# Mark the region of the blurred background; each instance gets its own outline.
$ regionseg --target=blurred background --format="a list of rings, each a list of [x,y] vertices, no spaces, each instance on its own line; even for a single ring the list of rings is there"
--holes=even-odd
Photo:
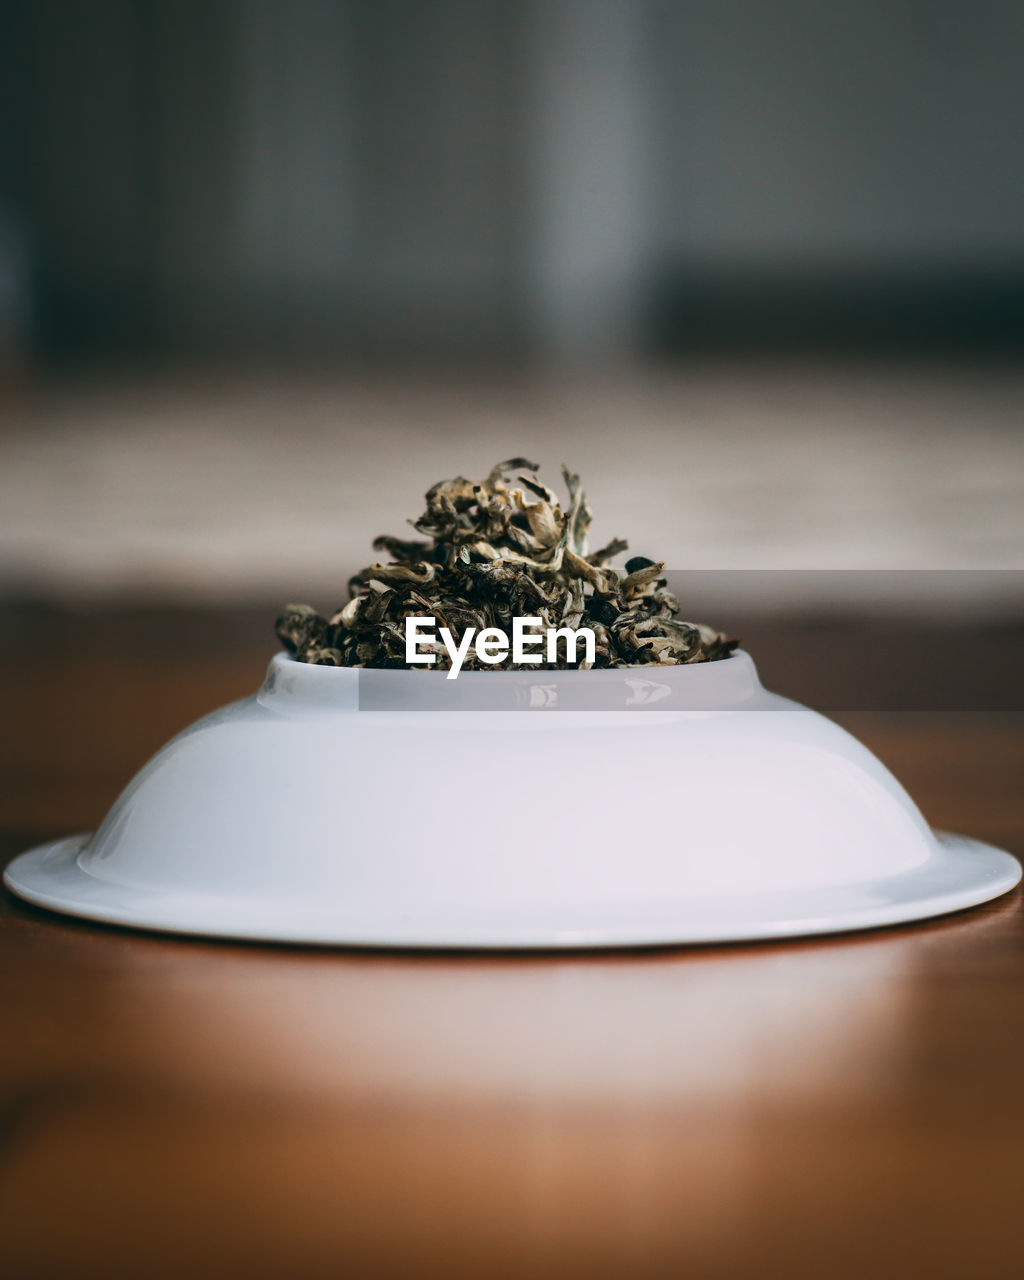
[[[691,4],[674,0],[104,0],[91,4],[5,1],[2,79],[9,126],[3,154],[6,327],[45,360],[321,358],[336,361],[528,356],[606,358],[692,350],[839,345],[862,349],[1016,346],[1024,332],[1024,172],[1020,164],[1024,14],[1011,0],[925,0]]]
[[[68,702],[85,660],[95,689],[100,655],[123,688],[132,661],[153,681],[134,690],[141,735],[109,768],[111,777],[192,713],[250,687],[273,646],[272,616],[290,598],[333,610],[378,532],[400,532],[433,481],[520,453],[581,472],[596,511],[595,539],[619,535],[678,570],[832,570],[828,577],[716,572],[694,579],[682,610],[741,633],[774,684],[820,704],[890,706],[930,643],[924,697],[949,705],[950,657],[980,652],[991,683],[962,697],[998,706],[1005,672],[1019,670],[1024,523],[1024,165],[1024,9],[1008,0],[836,0],[832,3],[646,0],[0,0],[0,644],[40,664],[22,711],[31,718],[42,688]],[[97,709],[78,704],[63,736],[81,769]],[[921,570],[895,587],[847,570]],[[175,662],[207,661],[190,695]],[[22,769],[24,740],[10,747],[10,769]],[[851,669],[869,682],[849,692]]]

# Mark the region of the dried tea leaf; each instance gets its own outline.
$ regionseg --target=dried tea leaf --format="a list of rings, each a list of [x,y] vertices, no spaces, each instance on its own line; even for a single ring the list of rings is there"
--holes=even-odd
[[[299,660],[322,665],[405,667],[405,618],[431,616],[459,641],[468,628],[497,627],[511,633],[513,617],[539,617],[543,627],[591,627],[596,638],[594,666],[672,665],[726,659],[739,643],[708,626],[680,620],[678,599],[667,589],[663,563],[638,555],[626,561],[624,574],[606,563],[629,547],[618,537],[588,556],[587,535],[592,516],[579,476],[562,467],[569,502],[564,507],[556,493],[528,474],[539,466],[526,458],[513,458],[496,465],[481,483],[460,476],[433,485],[426,495],[426,511],[410,523],[427,540],[409,540],[383,535],[373,541],[374,550],[388,552],[390,561],[370,565],[349,581],[350,599],[327,621],[308,605],[287,605],[275,625],[283,646]],[[514,668],[511,657],[496,665],[482,665],[471,648],[462,666],[490,670]],[[450,665],[446,649],[438,645],[436,670]],[[564,653],[554,665],[566,666]]]

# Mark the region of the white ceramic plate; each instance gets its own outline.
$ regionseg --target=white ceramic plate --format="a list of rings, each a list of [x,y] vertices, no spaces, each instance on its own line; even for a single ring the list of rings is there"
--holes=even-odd
[[[171,741],[134,778],[93,836],[61,840],[16,858],[4,878],[11,891],[40,906],[110,923],[189,934],[330,945],[469,947],[602,947],[776,938],[888,925],[974,906],[1015,886],[1022,870],[1011,855],[958,837],[935,835],[906,791],[866,748],[824,716],[763,690],[750,657],[741,652],[724,661],[679,667],[589,671],[465,672],[454,682],[439,673],[314,667],[277,655],[259,694],[213,713]]]
[[[1010,855],[983,843],[939,832],[934,854],[916,870],[856,885],[726,896],[697,905],[691,902],[612,905],[584,910],[575,908],[517,911],[470,917],[454,912],[421,920],[409,912],[374,917],[335,911],[281,910],[240,897],[230,899],[116,887],[87,873],[77,860],[87,836],[70,837],[35,848],[15,859],[3,877],[8,889],[36,906],[106,923],[175,933],[306,944],[390,947],[514,948],[620,947],[775,939],[887,926],[936,916],[981,904],[1010,890],[1021,880],[1021,865]]]

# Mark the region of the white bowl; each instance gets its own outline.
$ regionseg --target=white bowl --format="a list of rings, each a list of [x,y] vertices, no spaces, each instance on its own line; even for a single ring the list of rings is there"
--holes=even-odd
[[[890,772],[854,738],[821,715],[763,690],[750,657],[741,651],[725,661],[687,666],[589,671],[498,672],[370,671],[305,665],[278,654],[259,694],[209,715],[171,741],[134,778],[95,835],[59,840],[18,857],[4,875],[9,889],[36,905],[112,923],[185,933],[308,943],[387,946],[570,947],[705,942],[814,934],[920,919],[980,903],[1013,888],[1022,872],[1014,857],[976,842],[932,831]]]

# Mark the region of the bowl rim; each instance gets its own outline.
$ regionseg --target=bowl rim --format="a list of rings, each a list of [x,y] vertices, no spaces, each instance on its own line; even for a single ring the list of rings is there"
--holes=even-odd
[[[553,668],[542,664],[533,669],[495,670],[464,668],[457,677],[458,681],[486,677],[489,681],[497,678],[551,676],[571,678],[596,677],[604,678],[649,673],[706,672],[710,669],[721,668],[731,663],[746,661],[756,673],[756,666],[748,651],[740,647],[722,658],[679,664],[659,663],[637,664],[615,667],[587,668]],[[384,668],[347,665],[305,663],[283,648],[275,651],[271,659],[300,669],[331,673],[336,676],[340,673],[378,673],[401,678],[425,674],[435,677],[448,673],[446,668],[423,665]]]
[[[302,662],[283,650],[273,655],[257,699],[261,705],[281,709],[296,707],[375,711],[517,711],[541,709],[551,711],[703,711],[776,708],[795,705],[764,690],[751,656],[740,648],[724,659],[682,665],[656,664],[582,670],[540,667],[535,670],[464,670],[454,679],[440,678],[445,669],[324,666]]]
[[[306,911],[283,907],[274,897],[250,901],[246,912],[222,896],[190,892],[186,885],[179,894],[108,883],[84,868],[78,855],[89,838],[87,834],[60,838],[17,856],[4,870],[3,883],[10,892],[37,907],[111,925],[166,933],[260,942],[386,950],[409,948],[482,951],[553,951],[769,941],[890,926],[925,919],[972,907],[1004,894],[1020,882],[1023,868],[1015,857],[988,844],[938,830],[929,857],[917,867],[895,876],[871,877],[860,883],[803,890],[782,890],[693,900],[690,904],[659,900],[637,910],[611,905],[574,913],[519,913],[469,913],[415,922],[396,912],[332,918],[329,907],[319,902]]]

